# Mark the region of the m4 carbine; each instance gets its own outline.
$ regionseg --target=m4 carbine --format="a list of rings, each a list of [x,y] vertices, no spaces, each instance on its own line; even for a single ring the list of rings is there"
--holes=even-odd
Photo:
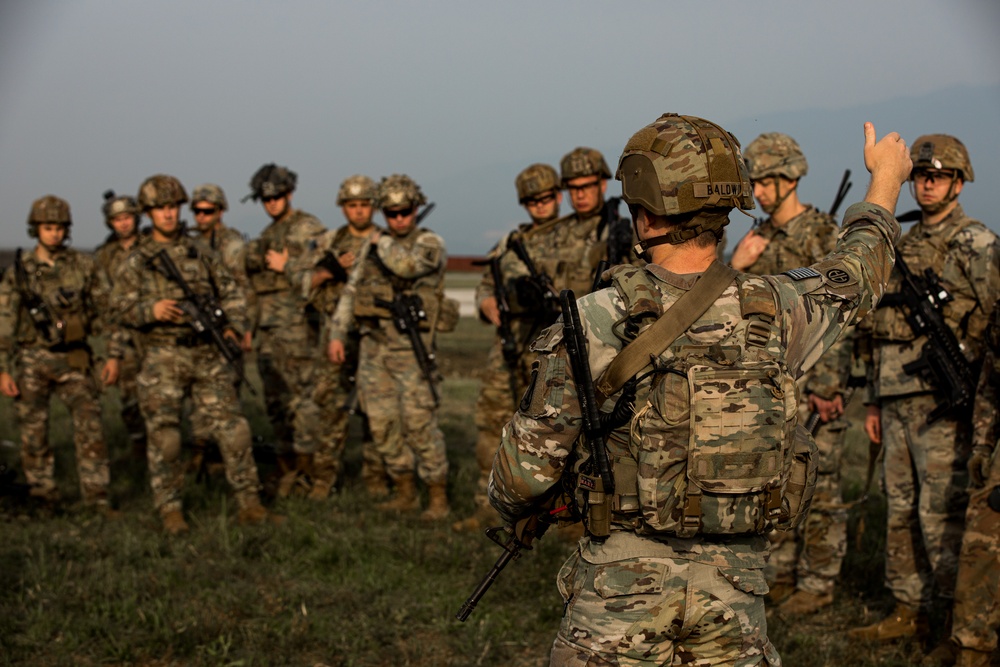
[[[427,351],[419,331],[419,322],[428,319],[419,295],[414,294],[400,293],[395,295],[391,302],[379,298],[375,298],[375,305],[389,310],[394,324],[398,332],[407,336],[409,340],[422,374],[427,382],[433,398],[435,407],[441,403],[435,383],[435,376],[437,372],[436,361],[433,353]]]
[[[242,351],[236,342],[224,335],[229,323],[227,316],[214,295],[195,293],[164,248],[150,259],[150,265],[179,286],[185,297],[177,306],[187,314],[189,324],[198,335],[207,337],[221,353],[226,362],[234,371],[242,383],[246,385],[252,394],[256,393],[243,372],[242,363]]]
[[[963,353],[962,345],[943,317],[943,305],[954,299],[931,269],[926,269],[923,276],[916,275],[910,270],[902,256],[897,251],[895,266],[902,278],[900,292],[884,295],[880,306],[905,306],[906,319],[916,337],[926,336],[927,340],[922,349],[920,359],[902,366],[905,373],[918,376],[934,386],[940,402],[927,417],[927,424],[933,423],[947,415],[956,416],[970,407],[974,396],[977,379],[975,370]]]

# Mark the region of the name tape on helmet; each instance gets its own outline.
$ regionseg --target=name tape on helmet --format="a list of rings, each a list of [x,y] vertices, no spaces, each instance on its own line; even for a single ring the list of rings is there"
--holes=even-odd
[[[716,182],[712,183],[693,183],[693,196],[697,198],[706,198],[715,196],[726,197],[734,197],[741,196],[743,192],[742,184],[737,182]]]

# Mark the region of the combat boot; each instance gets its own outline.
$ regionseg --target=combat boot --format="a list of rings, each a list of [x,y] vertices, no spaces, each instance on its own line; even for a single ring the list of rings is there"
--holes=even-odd
[[[417,495],[414,475],[411,473],[402,476],[396,480],[396,494],[394,498],[385,502],[378,504],[376,508],[381,511],[394,512],[406,512],[420,510],[420,502]]]
[[[309,500],[318,501],[326,500],[334,490],[334,486],[331,481],[320,479],[315,479],[313,483],[312,487],[307,497]]]
[[[991,653],[978,651],[971,649],[961,648],[959,652],[955,663],[956,667],[990,667],[991,663]]]
[[[791,596],[786,599],[778,606],[778,610],[785,614],[794,616],[808,614],[812,614],[823,608],[832,604],[834,597],[832,592],[824,594],[817,594],[802,590],[796,590]]]
[[[448,503],[446,485],[445,483],[437,483],[428,485],[429,500],[429,504],[427,508],[421,515],[421,519],[425,521],[434,521],[446,518],[450,512],[450,508]]]
[[[452,524],[452,530],[457,533],[476,532],[480,532],[491,526],[500,526],[502,522],[497,513],[490,507],[482,506],[477,508],[474,514],[464,519],[457,521]]]
[[[189,527],[180,510],[170,510],[162,513],[162,520],[164,532],[172,536],[178,536],[189,532]]]
[[[277,492],[278,497],[285,498],[292,496],[305,496],[309,492],[311,483],[310,477],[312,470],[312,454],[297,454],[295,461],[295,467],[286,471],[279,480]]]
[[[285,516],[268,512],[260,503],[259,499],[255,493],[249,494],[240,499],[240,508],[237,517],[237,523],[241,525],[257,525],[265,523],[270,523],[274,525],[282,525],[286,520]]]
[[[390,490],[387,481],[384,477],[372,477],[364,479],[364,485],[366,493],[372,498],[379,499],[388,497]]]
[[[902,638],[911,637],[918,634],[925,634],[929,629],[926,615],[917,607],[898,602],[893,611],[884,619],[871,625],[849,630],[847,634],[849,638],[870,641],[886,642]]]
[[[795,591],[795,585],[790,583],[777,582],[769,586],[769,591],[766,596],[767,601],[773,605],[778,605],[790,597]]]
[[[961,648],[949,636],[922,659],[921,665],[925,667],[951,667],[955,665]],[[985,664],[989,665],[989,659]]]

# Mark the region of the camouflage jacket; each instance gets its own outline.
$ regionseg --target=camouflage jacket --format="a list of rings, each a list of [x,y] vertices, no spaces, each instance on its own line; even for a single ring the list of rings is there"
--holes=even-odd
[[[317,242],[318,257],[322,258],[328,252],[336,259],[347,253],[353,254],[357,262],[369,240],[371,235],[381,230],[374,224],[364,236],[357,236],[351,233],[349,225],[344,225],[337,229],[324,232]],[[347,281],[335,277],[323,283],[313,290],[310,296],[310,302],[317,311],[328,317],[333,314]],[[353,265],[345,270],[348,279]]]
[[[756,275],[775,275],[794,268],[810,266],[835,250],[839,229],[836,220],[831,216],[807,204],[806,210],[779,227],[769,218],[757,229],[757,233],[769,241],[760,256],[745,272]],[[808,375],[805,381],[805,391],[829,399],[838,393],[843,393],[850,369],[852,348],[849,330],[847,335],[822,358]]]
[[[260,237],[251,241],[247,248],[246,265],[250,283],[257,300],[254,328],[272,329],[306,325],[306,309],[311,288],[312,273],[317,259],[317,240],[325,230],[322,225],[315,217],[298,210],[293,210],[282,220],[272,222],[262,233]],[[282,273],[275,272],[267,268],[266,255],[269,250],[281,251],[288,249],[288,260]]]
[[[961,206],[957,206],[950,215],[937,225],[929,226],[919,222],[901,237],[897,250],[904,258],[913,274],[922,275],[926,269],[931,269],[954,299],[943,307],[943,317],[964,347],[968,358],[975,362],[981,358],[985,331],[993,304],[1000,291],[1000,238],[981,223],[965,216]],[[868,402],[873,403],[882,398],[932,392],[934,388],[919,376],[906,374],[902,369],[904,365],[920,358],[925,338],[916,339],[906,319],[905,306],[882,306],[864,324],[870,331],[872,362],[868,370]],[[899,292],[901,278],[894,274],[887,293]]]
[[[775,334],[767,345],[778,345],[786,371],[794,378],[807,371],[838,340],[844,328],[869,311],[884,291],[893,262],[892,244],[900,229],[889,211],[875,205],[859,203],[847,210],[845,229],[835,253],[794,278],[788,275],[737,278],[685,335],[703,346],[724,339],[742,317],[743,296],[735,286],[748,284],[773,294]],[[580,436],[581,420],[577,390],[561,338],[561,326],[549,328],[533,345],[539,352],[536,377],[520,407],[502,433],[489,484],[491,504],[509,521],[530,513],[560,479]],[[586,296],[578,301],[593,377],[599,377],[628,342],[654,320],[645,318],[638,327],[623,326],[630,312],[618,291],[612,287]],[[760,535],[732,536],[719,540],[681,539],[658,535],[649,540],[676,557],[728,565],[763,567],[767,541]],[[665,310],[694,285],[700,275],[677,275],[653,264],[643,268],[625,267],[618,271],[643,271],[648,282],[656,283],[658,294],[649,293],[644,300]],[[638,469],[637,485],[658,477],[661,471]],[[678,425],[690,420],[690,412],[682,407],[673,418]],[[650,443],[660,451],[668,451],[671,443]],[[624,426],[623,442],[629,441],[629,425]],[[636,530],[620,523],[612,529]],[[604,406],[605,410],[617,399],[613,395]],[[632,455],[627,451],[608,454]]]
[[[138,242],[138,236],[135,241],[137,242],[126,248],[119,242],[116,235],[113,232],[94,252],[94,258],[100,270],[104,272],[110,284],[114,283],[115,274],[119,268],[125,261],[132,250]]]
[[[255,316],[256,295],[251,287],[246,268],[246,263],[248,242],[242,233],[233,228],[222,225],[207,239],[196,230],[192,230],[191,237],[193,241],[206,251],[217,253],[223,264],[235,279],[244,295],[250,320],[254,322]]]
[[[979,383],[974,405],[973,422],[974,428],[973,445],[994,450],[1000,440],[1000,297],[994,305],[991,320],[986,335],[987,344]]]
[[[180,286],[161,271],[155,257],[162,249],[167,252],[194,293],[200,295],[214,295],[229,321],[230,326],[239,335],[248,330],[249,323],[244,295],[236,280],[226,268],[218,254],[204,251],[202,246],[186,235],[182,234],[171,242],[161,243],[148,236],[143,236],[118,273],[112,292],[111,306],[113,314],[123,326],[131,328],[140,347],[151,342],[165,344],[193,335],[193,329],[188,322],[177,323],[157,321],[153,314],[153,306],[162,299],[184,300],[184,294]]]
[[[20,349],[41,347],[56,351],[86,347],[88,335],[106,334],[108,338],[108,356],[122,358],[124,339],[112,320],[107,317],[110,288],[106,273],[100,269],[92,257],[71,248],[64,248],[55,254],[53,266],[40,261],[34,250],[23,252],[21,258],[26,275],[26,284],[20,285],[14,265],[7,270],[0,282],[0,372],[12,373],[14,356]],[[38,297],[47,309],[53,325],[47,331],[40,330],[29,313],[26,301]]]
[[[441,237],[429,230],[417,227],[403,238],[383,233],[377,241],[364,246],[329,323],[330,339],[345,341],[352,330],[357,329],[361,336],[371,336],[374,340],[390,349],[411,349],[409,337],[397,331],[388,310],[378,304],[379,300],[391,302],[396,294],[411,293],[420,296],[427,318],[420,328],[428,330],[422,335],[429,350],[433,343],[435,326],[444,294],[443,285],[447,259],[445,243]]]

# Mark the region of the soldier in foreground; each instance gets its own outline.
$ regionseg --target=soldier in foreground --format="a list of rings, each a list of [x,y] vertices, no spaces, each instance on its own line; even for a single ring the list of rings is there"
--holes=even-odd
[[[216,254],[205,252],[185,233],[178,212],[188,198],[180,182],[172,176],[154,175],[142,183],[136,200],[153,225],[150,234],[143,237],[118,273],[112,296],[112,309],[122,325],[131,328],[141,354],[141,368],[138,379],[140,405],[147,423],[149,470],[154,502],[166,533],[176,535],[189,531],[182,512],[182,491],[185,467],[182,462],[180,425],[183,399],[189,394],[194,408],[192,423],[212,424],[211,435],[218,444],[239,510],[237,520],[244,525],[264,522],[270,516],[260,503],[258,473],[252,456],[250,426],[240,411],[235,389],[237,373],[209,334],[213,331],[197,331],[198,315],[219,308],[224,314],[216,326],[223,342],[237,350],[248,327],[244,294]]]
[[[54,452],[47,439],[51,395],[57,395],[71,413],[82,504],[105,513],[110,513],[108,494],[110,478],[108,456],[102,433],[101,412],[93,376],[88,335],[101,332],[109,288],[104,272],[98,269],[92,258],[67,246],[72,219],[67,201],[49,194],[33,203],[27,219],[29,237],[37,239],[36,247],[24,253],[19,248],[14,265],[5,274],[0,285],[0,393],[13,399],[21,436],[21,461],[31,496],[52,506],[60,500],[54,475]],[[123,342],[112,326],[108,333],[108,358],[100,372],[102,382],[109,386],[117,380]]]
[[[98,269],[104,272],[109,290],[114,281],[115,274],[139,239],[139,225],[141,212],[134,198],[126,195],[117,196],[110,190],[105,193],[105,202],[102,208],[106,226],[112,231],[104,243],[95,250],[94,256]],[[145,462],[146,436],[145,425],[138,403],[136,376],[139,370],[138,355],[130,335],[122,329],[123,346],[116,385],[119,391],[122,418],[131,441],[134,457]]]
[[[911,176],[914,197],[920,208],[921,220],[902,236],[896,250],[900,257],[889,291],[870,321],[872,360],[868,372],[865,430],[871,440],[884,446],[884,474],[887,502],[886,583],[897,603],[886,619],[850,632],[852,638],[887,641],[924,632],[927,610],[935,597],[951,606],[968,497],[966,462],[971,451],[969,420],[975,384],[975,371],[982,357],[985,328],[1000,287],[1000,241],[990,229],[965,215],[957,199],[966,182],[973,182],[974,175],[966,149],[956,137],[938,134],[918,137],[912,148],[913,172]],[[933,318],[925,316],[913,319],[916,307],[927,306],[930,298],[940,300],[931,314],[940,321],[943,336],[933,341],[921,327]],[[925,363],[928,354],[945,354],[951,349],[949,377],[936,376]],[[907,285],[926,284],[927,292],[915,296]],[[903,280],[904,265],[914,280]],[[950,294],[952,300],[940,299],[941,289]],[[949,378],[963,378],[950,387]],[[928,282],[927,269],[934,278]]]
[[[552,254],[561,197],[559,175],[550,165],[533,164],[518,174],[514,182],[519,202],[531,218],[501,240],[486,257],[489,264],[474,294],[481,319],[497,327],[497,336],[490,350],[476,407],[476,425],[477,429],[476,456],[480,474],[475,498],[476,513],[452,525],[455,531],[478,531],[498,521],[487,499],[487,484],[501,430],[528,386],[533,355],[528,348],[531,341],[553,321],[552,298],[546,299],[544,284],[538,284],[538,277],[533,277],[518,253],[525,253],[532,263],[537,259],[543,270]]]
[[[582,379],[566,372],[571,363],[561,327],[552,327],[532,345],[539,353],[533,385],[503,434],[490,482],[490,502],[512,526],[560,501],[560,490],[585,495],[584,520],[588,533],[559,573],[559,589],[566,603],[562,624],[552,650],[550,665],[623,664],[781,664],[766,632],[763,567],[769,545],[763,533],[772,526],[790,529],[807,510],[816,454],[809,438],[795,438],[798,405],[795,382],[836,341],[846,326],[873,307],[888,280],[898,228],[892,212],[911,163],[904,142],[894,132],[876,143],[873,125],[865,124],[865,163],[873,175],[865,201],[849,208],[837,252],[812,266],[774,277],[739,274],[717,261],[716,247],[732,208],[753,209],[751,187],[737,141],[719,126],[699,118],[666,114],[636,133],[626,145],[617,170],[648,265],[611,270],[612,287],[581,298],[577,305],[591,369]],[[602,458],[604,436],[587,429],[592,452],[581,451],[581,395],[591,399],[592,380],[609,406],[633,377],[635,413],[611,433],[606,448],[613,488],[593,473],[565,480]],[[766,462],[791,461],[795,451],[793,470]],[[798,481],[781,494],[789,475]],[[676,325],[678,336],[659,327]]]
[[[389,227],[389,234],[374,233],[359,258],[330,323],[329,359],[334,363],[345,364],[348,333],[357,327],[361,338],[357,381],[378,453],[383,456],[388,474],[395,485],[395,497],[377,506],[382,511],[407,512],[421,508],[413,468],[429,489],[429,505],[421,515],[424,520],[443,520],[450,512],[447,493],[448,464],[443,435],[437,424],[437,370],[433,361],[435,333],[455,328],[457,313],[444,312],[443,280],[446,264],[445,242],[435,232],[417,227],[418,208],[427,202],[419,186],[406,175],[393,175],[382,179],[376,199]]]
[[[849,333],[804,376],[800,420],[803,424],[814,409],[819,411],[822,423],[815,437],[820,456],[817,486],[810,514],[798,531],[771,532],[771,551],[767,571],[771,602],[781,602],[781,610],[792,615],[813,612],[832,603],[834,587],[846,552],[847,538],[847,513],[841,498],[840,473],[844,436],[849,425],[843,418],[843,393],[850,364]],[[835,218],[799,200],[797,185],[808,172],[808,163],[797,142],[789,136],[779,133],[764,133],[746,147],[744,155],[757,202],[769,217],[756,229],[749,232],[736,247],[730,263],[734,269],[756,275],[773,275],[816,263],[835,249],[839,230]]]
[[[347,223],[336,230],[325,232],[318,242],[318,248],[322,256],[313,275],[313,291],[311,303],[325,321],[333,314],[353,267],[374,233],[380,231],[373,222],[374,204],[377,187],[371,177],[355,175],[348,178],[340,185],[336,202],[341,208]],[[323,437],[318,444],[313,461],[313,485],[309,498],[316,500],[325,499],[335,490],[342,467],[342,458],[347,439],[350,413],[357,409],[360,398],[356,387],[357,377],[359,338],[356,331],[350,331],[345,342],[346,363],[318,363],[314,400],[320,411]],[[365,414],[365,435],[362,451],[362,479],[368,493],[375,497],[387,496],[389,491],[384,464],[372,441]],[[324,330],[321,340],[328,342],[328,330]]]
[[[258,339],[257,348],[258,366],[264,390],[267,413],[274,428],[283,474],[276,489],[280,498],[294,493],[309,493],[312,461],[318,440],[319,411],[313,399],[315,388],[315,368],[320,362],[317,322],[307,320],[308,296],[317,259],[316,242],[325,229],[314,216],[292,207],[291,201],[297,182],[296,174],[284,167],[266,164],[255,173],[250,183],[251,192],[245,199],[260,200],[271,222],[249,246],[246,261],[250,282],[256,297],[256,316],[253,329]]]

